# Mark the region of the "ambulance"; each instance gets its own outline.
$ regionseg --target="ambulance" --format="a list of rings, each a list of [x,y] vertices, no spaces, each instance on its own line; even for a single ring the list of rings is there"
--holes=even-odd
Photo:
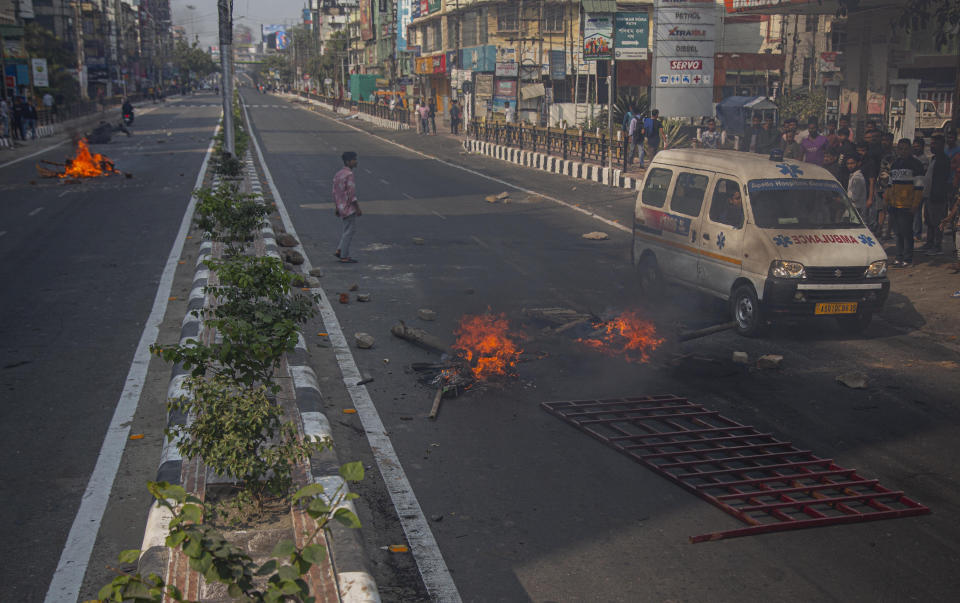
[[[653,296],[662,292],[666,282],[697,290],[728,302],[735,329],[744,336],[758,336],[770,322],[786,317],[833,317],[842,329],[855,334],[868,327],[874,313],[881,310],[888,296],[887,255],[837,181],[826,169],[816,165],[782,158],[776,151],[770,157],[737,151],[682,149],[659,152],[648,167],[634,210],[632,257],[644,293]]]

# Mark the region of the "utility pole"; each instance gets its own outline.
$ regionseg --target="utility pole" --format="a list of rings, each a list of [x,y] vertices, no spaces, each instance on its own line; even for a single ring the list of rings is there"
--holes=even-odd
[[[74,31],[76,43],[77,73],[81,100],[88,100],[87,78],[84,70],[85,62],[85,57],[83,31],[83,24],[81,4],[78,0],[73,2],[74,14]]]
[[[219,34],[221,65],[224,120],[223,154],[232,157],[235,153],[234,130],[232,105],[233,95],[232,60],[232,10],[233,4],[232,0],[218,0]]]

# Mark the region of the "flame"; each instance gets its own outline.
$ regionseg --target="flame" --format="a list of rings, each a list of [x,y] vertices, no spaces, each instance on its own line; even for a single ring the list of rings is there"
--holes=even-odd
[[[652,322],[642,319],[636,311],[626,311],[610,321],[593,324],[594,328],[604,330],[600,338],[586,339],[582,338],[576,340],[599,352],[611,355],[622,356],[632,362],[645,362],[649,360],[650,353],[666,340],[657,336],[655,327]]]
[[[522,352],[509,335],[509,327],[505,314],[495,315],[488,315],[463,316],[454,334],[458,337],[453,347],[467,362],[475,379],[482,380],[494,376],[512,374]]]
[[[99,153],[91,154],[89,148],[85,139],[80,139],[77,143],[76,157],[67,161],[65,172],[59,176],[62,178],[73,178],[96,177],[103,176],[115,173],[120,173],[114,167],[113,162]]]

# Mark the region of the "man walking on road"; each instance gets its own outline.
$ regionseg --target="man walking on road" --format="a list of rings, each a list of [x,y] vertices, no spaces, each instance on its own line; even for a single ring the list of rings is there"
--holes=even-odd
[[[358,156],[356,152],[348,151],[342,154],[343,167],[335,175],[333,181],[333,197],[336,208],[335,213],[342,221],[342,235],[337,249],[334,254],[341,263],[356,263],[356,260],[350,257],[350,246],[356,230],[356,220],[362,213],[357,202],[354,171],[358,164]]]
[[[931,145],[932,156],[925,174],[924,183],[924,207],[927,226],[927,240],[922,249],[929,255],[942,255],[942,232],[939,227],[940,223],[947,214],[947,205],[952,196],[952,182],[950,164],[950,160],[944,152],[945,144],[944,137],[940,134],[933,134]]]

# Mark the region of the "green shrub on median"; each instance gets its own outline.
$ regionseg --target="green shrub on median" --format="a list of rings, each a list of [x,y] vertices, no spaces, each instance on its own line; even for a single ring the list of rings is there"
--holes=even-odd
[[[205,232],[205,237],[225,245],[225,255],[236,255],[243,252],[245,245],[253,240],[255,231],[261,228],[265,223],[264,218],[271,213],[273,208],[258,202],[255,195],[240,193],[234,184],[224,183],[215,189],[203,188],[193,192],[198,201],[195,211],[195,224]]]

